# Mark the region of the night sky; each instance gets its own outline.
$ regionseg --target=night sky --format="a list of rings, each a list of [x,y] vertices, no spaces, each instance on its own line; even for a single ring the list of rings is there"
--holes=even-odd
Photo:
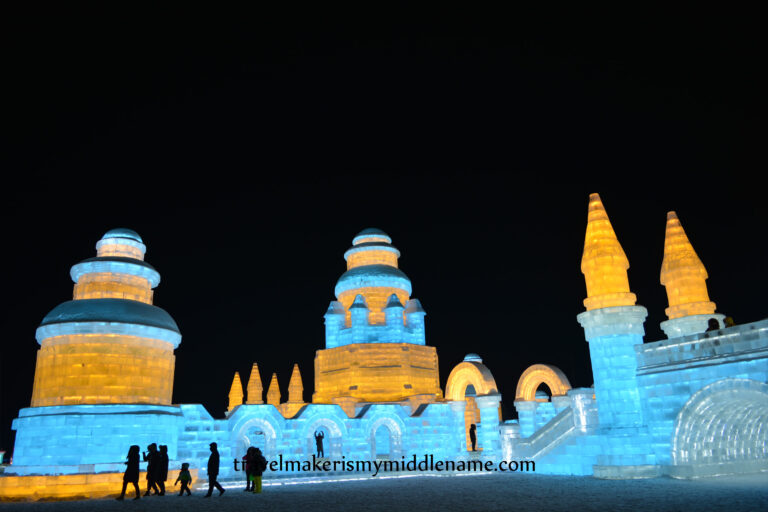
[[[146,258],[162,275],[154,302],[175,317],[184,338],[177,352],[174,403],[203,403],[214,417],[223,417],[233,372],[247,378],[252,362],[258,361],[265,387],[277,371],[284,399],[293,363],[301,365],[306,400],[312,399],[314,351],[324,347],[323,317],[354,234],[369,226],[385,230],[402,253],[400,264],[426,311],[427,344],[438,347],[442,388],[450,371],[468,352],[480,353],[502,392],[505,420],[514,417],[513,400],[518,377],[529,364],[546,363],[561,367],[575,388],[593,384],[587,346],[575,316],[584,309],[585,286],[580,268],[589,192],[599,192],[630,262],[629,286],[649,312],[646,341],[660,340],[667,296],[659,282],[666,211],[675,210],[709,273],[709,296],[740,324],[768,317],[764,292],[768,287],[765,178],[764,44],[757,22],[732,21],[728,16],[634,19],[618,15],[609,22],[584,12],[585,23],[524,14],[485,13],[445,20],[414,14],[359,13],[354,23],[333,15],[276,18],[242,13],[192,20],[171,12],[133,18],[98,12],[62,12],[8,14],[3,20],[2,202],[2,270],[0,449],[12,449],[11,420],[30,402],[36,354],[35,328],[50,309],[72,296],[69,266],[95,255],[95,242],[111,227],[136,229],[148,247]]]

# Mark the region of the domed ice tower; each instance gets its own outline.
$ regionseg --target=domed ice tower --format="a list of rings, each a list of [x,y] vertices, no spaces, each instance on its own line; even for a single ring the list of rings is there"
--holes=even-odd
[[[177,430],[183,419],[180,409],[171,405],[175,362],[174,350],[182,340],[177,325],[168,313],[152,304],[153,290],[160,282],[160,274],[143,260],[146,247],[138,233],[128,229],[112,229],[96,243],[97,256],[75,264],[70,273],[75,284],[73,299],[57,306],[46,315],[35,333],[40,347],[37,356],[31,407],[21,410],[12,427],[17,431],[12,472],[16,474],[58,474],[63,466],[75,467],[84,464],[115,464],[121,469],[128,446],[160,441],[168,444],[171,457],[176,453],[176,438],[168,434]]]
[[[177,325],[167,312],[152,304],[153,290],[160,283],[160,275],[152,266],[143,261],[146,248],[138,234],[128,229],[114,229],[107,232],[96,245],[97,256],[73,265],[70,274],[75,283],[72,301],[62,303],[45,316],[35,335],[41,347],[38,353],[31,407],[81,404],[130,403],[169,405],[171,401],[175,358],[173,352],[182,339]]]
[[[391,238],[381,230],[370,228],[359,232],[344,255],[348,269],[339,279],[335,288],[336,301],[331,302],[325,315],[326,333],[326,349],[317,351],[315,361],[315,384],[314,403],[375,402],[400,401],[419,395],[424,402],[443,398],[439,383],[438,363],[436,349],[425,345],[424,312],[419,301],[410,297],[412,290],[410,279],[398,267],[399,252],[391,243]]]

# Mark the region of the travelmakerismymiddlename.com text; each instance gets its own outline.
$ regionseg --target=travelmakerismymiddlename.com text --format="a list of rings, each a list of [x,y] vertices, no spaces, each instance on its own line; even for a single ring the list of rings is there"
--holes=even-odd
[[[381,472],[399,472],[403,471],[412,472],[535,472],[535,462],[531,460],[517,461],[502,461],[498,462],[477,460],[435,460],[433,455],[425,454],[421,459],[414,455],[408,459],[403,455],[400,460],[347,460],[345,456],[335,460],[313,456],[311,460],[298,460],[284,459],[282,455],[268,463],[269,470],[273,472],[342,472],[369,473],[373,476],[377,476]],[[240,460],[234,458],[234,470],[240,471],[243,464]]]

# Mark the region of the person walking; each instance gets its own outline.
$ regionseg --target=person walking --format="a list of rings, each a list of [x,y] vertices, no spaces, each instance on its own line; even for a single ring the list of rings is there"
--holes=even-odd
[[[203,497],[211,497],[212,493],[214,487],[219,490],[220,496],[226,491],[218,482],[217,479],[219,472],[220,459],[216,441],[209,444],[211,454],[209,457],[207,468],[209,483],[208,493]]]
[[[168,475],[168,468],[169,464],[168,449],[167,445],[160,445],[159,449],[156,482],[160,489],[159,495],[161,496],[165,495],[165,485]]]
[[[189,463],[182,463],[181,469],[174,486],[181,482],[181,488],[178,496],[182,496],[186,490],[187,495],[191,495],[190,487],[192,480],[191,474],[189,470]]]
[[[121,495],[116,499],[122,501],[124,499],[128,483],[132,483],[135,489],[136,495],[134,500],[140,499],[141,495],[139,484],[139,482],[140,447],[137,445],[131,445],[127,454],[126,469],[123,478],[123,482]]]
[[[144,496],[149,496],[152,489],[155,495],[159,495],[159,490],[156,482],[158,471],[159,455],[156,443],[152,443],[147,447],[148,451],[143,453],[143,459],[147,464],[147,471],[146,475],[147,483],[147,489]]]

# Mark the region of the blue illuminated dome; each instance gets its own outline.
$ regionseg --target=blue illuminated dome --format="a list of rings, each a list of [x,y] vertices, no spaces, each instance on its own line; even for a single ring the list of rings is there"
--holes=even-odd
[[[102,239],[113,238],[125,238],[133,240],[140,243],[143,243],[143,241],[139,234],[132,230],[127,228],[116,228],[108,231],[103,235]]]
[[[378,241],[384,241],[387,243],[391,243],[391,238],[383,231],[377,228],[366,228],[358,233],[353,239],[353,245],[356,245],[367,239],[370,239]]]

